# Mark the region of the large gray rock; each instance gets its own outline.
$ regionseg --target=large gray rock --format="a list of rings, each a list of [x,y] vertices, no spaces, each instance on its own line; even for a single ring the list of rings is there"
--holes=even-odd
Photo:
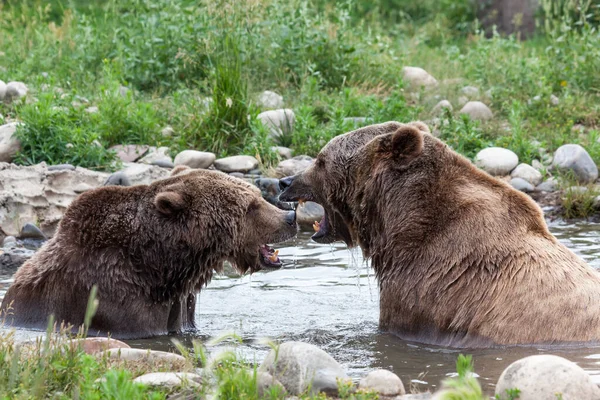
[[[536,186],[541,183],[542,179],[542,174],[538,170],[527,164],[521,162],[511,173],[511,177],[516,178],[520,178],[530,183],[531,185]]]
[[[285,387],[276,379],[266,371],[257,371],[257,391],[260,399],[265,398],[268,393],[275,391],[281,394],[285,393]]]
[[[168,147],[150,147],[147,153],[142,158],[138,160],[139,163],[150,164],[155,164],[158,162],[168,162],[172,164],[173,161],[170,155],[170,151]]]
[[[588,374],[580,367],[564,358],[552,355],[534,355],[515,361],[505,369],[498,381],[495,393],[500,396],[506,396],[506,391],[512,389],[520,389],[519,400],[555,400],[560,397],[564,400],[595,399],[600,399],[600,390],[593,382]]]
[[[529,182],[521,178],[512,178],[510,181],[510,185],[515,189],[524,192],[528,193],[534,191],[534,186]]]
[[[237,155],[239,156],[234,156],[218,159],[214,162],[215,168],[223,172],[246,172],[254,169],[258,167],[258,161],[255,157],[244,155]]]
[[[105,356],[110,359],[118,359],[130,361],[150,361],[185,363],[185,359],[183,356],[167,352],[142,349],[124,348],[118,348],[116,349],[110,349],[100,353],[103,356]]]
[[[479,88],[472,86],[464,86],[460,91],[461,94],[471,99],[471,98],[475,98],[479,96]]]
[[[271,136],[276,139],[284,135],[290,134],[292,132],[295,121],[295,115],[292,109],[279,109],[262,112],[256,117],[269,131]]]
[[[509,174],[518,164],[518,156],[510,150],[497,147],[491,147],[482,150],[475,156],[475,163],[477,166],[493,176],[504,176]]]
[[[535,190],[541,192],[555,192],[558,188],[558,182],[553,178],[549,178],[549,179],[544,182],[543,182],[536,186]]]
[[[386,370],[376,370],[369,373],[369,374],[360,380],[359,389],[366,389],[364,390],[374,391],[383,396],[390,396],[405,395],[405,388],[400,378],[395,374]]]
[[[286,389],[289,395],[300,395],[309,389],[314,394],[321,392],[333,395],[337,394],[337,379],[347,380],[348,378],[341,365],[325,352],[312,344],[297,342],[288,342],[280,345],[278,351],[272,350],[267,356],[259,368],[259,372],[267,372],[277,379]]]
[[[133,380],[136,383],[144,384],[144,385],[156,387],[165,387],[174,388],[183,386],[190,387],[199,387],[202,380],[202,376],[192,373],[159,372],[149,373],[138,377]]]
[[[320,222],[324,215],[324,211],[323,207],[319,204],[314,202],[307,201],[296,208],[296,214],[297,222],[301,227],[306,228],[312,228],[315,221]]]
[[[297,156],[290,159],[281,161],[275,170],[275,175],[280,178],[288,176],[292,176],[300,173],[305,170],[313,163],[314,159],[308,156],[303,155]]]
[[[483,103],[479,101],[469,101],[464,105],[460,111],[460,114],[465,114],[469,116],[473,120],[478,120],[485,121],[493,118],[493,114],[491,110]]]
[[[594,161],[583,147],[577,144],[568,144],[560,147],[556,150],[552,164],[553,168],[557,169],[564,172],[572,171],[579,182],[586,183],[594,182],[598,177],[598,169]]]
[[[4,97],[4,101],[8,103],[9,102],[15,101],[21,98],[26,96],[28,92],[28,87],[22,82],[15,81],[9,82],[6,86],[5,96]]]
[[[0,81],[0,101],[3,101],[5,97],[6,93],[7,86],[5,82],[1,80]]]
[[[281,146],[272,146],[270,150],[276,153],[283,159],[291,159],[292,157],[293,151],[289,148]]]
[[[431,113],[434,115],[438,115],[443,114],[444,110],[447,109],[450,111],[454,110],[453,109],[452,104],[447,100],[442,100],[436,104],[433,108]]]
[[[37,226],[32,223],[26,223],[22,228],[20,233],[19,236],[20,239],[32,239],[45,240],[48,238],[41,231]]]
[[[30,221],[36,221],[42,232],[47,236],[52,236],[67,207],[78,195],[78,188],[82,185],[92,188],[101,186],[106,180],[109,174],[80,168],[73,170],[59,170],[49,171],[45,163],[27,167],[4,163],[0,163],[0,234],[18,236],[24,224]]]
[[[13,122],[0,126],[0,162],[11,162],[16,154],[21,148],[21,144],[14,134],[20,124],[19,122]]]
[[[193,150],[185,150],[176,155],[174,162],[175,165],[185,165],[191,168],[200,169],[205,169],[211,166],[215,162],[216,158],[215,154],[210,152],[204,152]]]
[[[259,107],[264,110],[279,109],[283,108],[284,104],[283,97],[277,93],[267,90],[262,92],[258,98],[257,102]]]
[[[417,67],[412,67],[408,66],[402,68],[403,79],[409,88],[416,89],[423,87],[427,88],[437,86],[438,83],[436,79],[426,71],[424,69]]]

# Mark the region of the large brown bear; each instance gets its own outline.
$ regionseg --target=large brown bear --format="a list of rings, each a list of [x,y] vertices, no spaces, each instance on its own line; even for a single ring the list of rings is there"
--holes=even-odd
[[[363,128],[334,138],[322,149],[313,165],[303,173],[280,181],[282,201],[316,201],[325,208],[325,217],[315,227],[314,241],[325,243],[341,239],[349,246],[358,245],[371,260],[380,286],[380,327],[409,340],[461,347],[500,344],[553,343],[596,341],[600,339],[600,275],[558,241],[548,230],[539,207],[527,196],[483,172],[430,134],[426,125],[418,122],[407,124],[389,122]]]
[[[284,241],[294,236],[297,230],[294,211],[282,211],[263,200],[257,187],[219,172],[201,170],[187,171],[177,168],[175,176],[146,185],[127,187],[104,187],[81,194],[68,208],[55,235],[46,245],[18,270],[1,306],[9,324],[20,327],[45,328],[50,314],[55,315],[55,321],[78,325],[82,324],[90,291],[97,284],[99,307],[88,332],[93,335],[111,335],[118,338],[138,338],[175,332],[194,326],[195,294],[210,281],[214,270],[219,271],[224,261],[229,260],[242,273],[282,266],[275,251],[266,244]]]

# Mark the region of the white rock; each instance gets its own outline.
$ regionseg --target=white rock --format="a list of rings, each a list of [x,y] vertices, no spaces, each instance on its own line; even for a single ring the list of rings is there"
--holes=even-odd
[[[306,169],[312,164],[314,160],[310,157],[305,155],[301,155],[288,160],[284,160],[279,163],[275,170],[276,176],[280,178],[296,175],[302,172]]]
[[[19,122],[14,122],[0,126],[0,162],[11,162],[14,157],[21,147],[21,144],[14,134],[20,124]]]
[[[484,121],[493,118],[493,114],[491,110],[483,103],[479,101],[470,101],[466,103],[460,111],[461,114],[469,115],[470,118],[474,120],[480,120]]]
[[[550,101],[551,105],[555,106],[559,105],[560,101],[558,97],[553,94],[550,97]]]
[[[511,173],[511,177],[516,178],[520,178],[530,183],[531,185],[536,186],[540,184],[542,180],[542,174],[537,170],[531,166],[524,163],[520,163]]]
[[[531,163],[532,168],[536,169],[536,170],[541,172],[542,171],[546,169],[546,167],[538,160],[534,159],[533,161],[532,159],[532,165]]]
[[[258,99],[258,106],[262,109],[270,110],[271,109],[279,109],[283,108],[284,104],[282,96],[272,91],[267,90],[262,92]]]
[[[577,179],[579,181],[585,183],[594,182],[598,177],[598,169],[595,163],[584,148],[577,144],[567,144],[558,148],[554,154],[553,167],[561,171],[572,171]]]
[[[154,147],[149,148],[148,152],[145,156],[138,160],[139,163],[152,164],[158,161],[167,161],[172,162],[172,159],[170,155],[170,151],[168,147],[163,147],[156,148]]]
[[[93,106],[85,108],[85,112],[89,113],[90,114],[94,114],[99,112],[99,108],[96,106]]]
[[[9,102],[14,101],[26,96],[28,92],[28,87],[22,82],[14,81],[10,82],[6,85],[6,89],[4,99],[5,102]]]
[[[202,376],[192,373],[185,373],[163,372],[158,372],[154,373],[149,373],[138,377],[133,380],[136,383],[144,384],[148,386],[173,387],[187,386],[190,387],[198,387],[202,380]]]
[[[337,394],[337,379],[349,379],[341,365],[325,352],[314,345],[298,342],[287,342],[280,345],[278,351],[272,350],[267,356],[258,370],[268,372],[282,384],[290,395],[299,395],[310,389],[312,394],[323,392],[333,395]]]
[[[281,157],[284,159],[291,159],[292,157],[293,152],[290,148],[279,146],[273,146],[270,150],[276,153]]]
[[[458,105],[461,107],[462,107],[469,102],[469,99],[465,96],[459,96],[457,100]]]
[[[215,168],[221,171],[229,173],[232,172],[246,172],[258,168],[258,161],[255,157],[244,155],[237,155],[239,156],[234,156],[218,159],[214,162]]]
[[[257,117],[266,128],[268,128],[272,137],[277,138],[292,132],[295,121],[295,115],[292,109],[279,109],[262,112]]]
[[[549,179],[544,182],[543,182],[536,186],[535,190],[541,192],[555,192],[558,188],[558,182],[553,178],[549,178]]]
[[[505,369],[500,377],[496,387],[495,393],[501,396],[506,395],[506,390],[515,389],[520,389],[519,400],[555,400],[560,397],[565,400],[588,399],[600,399],[600,390],[592,381],[589,375],[580,367],[564,358],[552,355],[534,355],[515,361]]]
[[[518,164],[518,156],[513,152],[507,149],[496,147],[492,147],[481,150],[475,157],[475,164],[485,171],[494,176],[504,176],[509,174]]]
[[[510,185],[515,189],[524,192],[528,193],[534,191],[534,186],[529,182],[524,179],[520,178],[512,178],[510,181]]]
[[[436,79],[426,71],[424,69],[417,67],[412,67],[408,66],[402,68],[403,79],[407,84],[410,88],[418,89],[421,87],[425,87],[427,88],[437,86],[438,83]]]
[[[436,104],[433,108],[431,113],[435,115],[438,115],[443,114],[444,110],[447,109],[450,111],[454,110],[453,109],[452,104],[447,100],[442,100]]]
[[[7,86],[5,82],[1,80],[0,81],[0,101],[4,100],[6,94]]]
[[[185,150],[176,155],[174,162],[175,165],[185,165],[191,168],[201,169],[205,169],[209,167],[213,164],[216,159],[215,153],[206,152],[202,152],[194,150]]]
[[[161,130],[161,133],[163,137],[169,137],[173,136],[174,132],[174,130],[171,126],[167,126]]]
[[[469,98],[474,98],[478,96],[479,96],[479,88],[472,86],[466,86],[461,89],[460,93]]]
[[[154,361],[177,362],[185,362],[185,358],[183,356],[172,353],[151,350],[127,348],[121,348],[117,349],[110,349],[100,353],[101,356],[105,356],[110,359],[118,359],[132,361],[137,361],[141,360]]]
[[[157,166],[137,163],[122,163],[125,168],[122,172],[127,178],[131,185],[149,184],[156,180],[165,178],[170,176],[170,171]]]
[[[366,377],[362,378],[359,384],[359,389],[362,389],[374,391],[384,396],[390,396],[405,395],[405,389],[401,380],[396,374],[386,370],[376,370],[370,372]]]
[[[257,391],[260,398],[268,398],[266,395],[275,388],[277,388],[279,393],[285,393],[285,389],[283,385],[266,371],[257,371]]]

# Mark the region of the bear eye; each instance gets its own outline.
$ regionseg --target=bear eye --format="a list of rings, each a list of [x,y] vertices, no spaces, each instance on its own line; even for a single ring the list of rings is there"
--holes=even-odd
[[[249,205],[247,209],[247,213],[250,213],[255,211],[259,209],[260,208],[260,204],[258,201],[254,200]]]

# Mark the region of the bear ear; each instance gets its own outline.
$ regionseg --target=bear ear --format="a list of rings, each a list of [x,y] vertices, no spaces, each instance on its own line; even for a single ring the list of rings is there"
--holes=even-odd
[[[184,165],[179,165],[172,169],[170,176],[174,176],[182,174],[184,172],[190,171],[192,169],[188,166]]]
[[[157,210],[164,215],[171,216],[175,215],[184,209],[185,205],[185,202],[182,195],[180,193],[172,191],[165,191],[157,194],[154,200],[154,204]]]
[[[379,147],[378,152],[388,155],[404,164],[411,161],[422,153],[424,143],[423,142],[423,133],[418,130],[415,126],[405,125],[399,128],[393,133],[385,136],[379,143]]]
[[[421,121],[413,121],[407,124],[415,127],[422,132],[429,133],[431,133],[430,129],[428,126],[428,125]]]

